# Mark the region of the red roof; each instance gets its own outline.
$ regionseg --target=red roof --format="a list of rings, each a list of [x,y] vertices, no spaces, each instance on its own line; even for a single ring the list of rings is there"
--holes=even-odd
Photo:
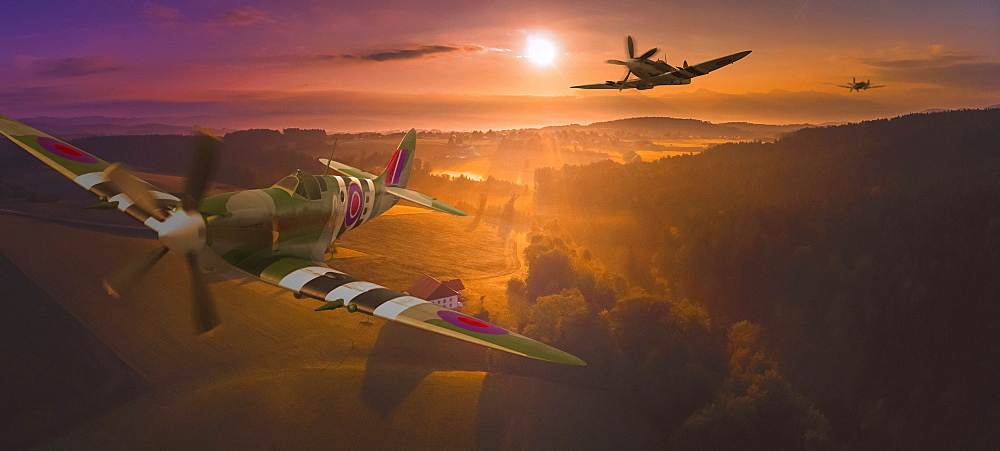
[[[460,279],[455,279],[444,282],[439,281],[428,275],[424,275],[416,281],[408,291],[410,295],[427,300],[435,300],[457,295],[464,287]]]
[[[465,289],[463,282],[459,279],[453,279],[447,281],[441,282],[442,284],[455,291],[455,292],[459,292]]]

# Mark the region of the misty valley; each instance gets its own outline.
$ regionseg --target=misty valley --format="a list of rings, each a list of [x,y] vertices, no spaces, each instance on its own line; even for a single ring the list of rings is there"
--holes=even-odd
[[[750,449],[981,449],[1000,443],[997,377],[1000,359],[1000,277],[1000,109],[915,114],[852,124],[771,126],[641,117],[588,125],[476,132],[421,131],[410,185],[470,213],[461,223],[417,214],[386,217],[384,228],[404,237],[420,227],[436,229],[440,244],[426,245],[401,239],[386,244],[396,256],[415,255],[403,265],[406,274],[343,260],[352,273],[401,290],[421,267],[470,279],[465,312],[565,350],[587,361],[587,367],[555,367],[505,354],[459,350],[460,362],[449,368],[447,349],[406,349],[435,357],[418,364],[390,352],[389,357],[422,368],[413,385],[434,370],[468,371],[480,379],[458,383],[476,403],[466,427],[475,448],[589,448]],[[334,159],[377,174],[403,133],[328,134],[322,130],[285,129],[228,131],[214,190],[266,187],[297,170],[320,174],[335,141]],[[90,222],[102,214],[80,208],[90,198],[6,141],[0,143],[0,208],[43,215],[61,211]],[[70,142],[110,161],[121,161],[169,191],[178,191],[192,137],[177,133],[78,137]],[[376,256],[381,247],[345,239],[345,245]],[[381,334],[408,334],[386,326]],[[79,425],[75,420],[59,419],[61,426]]]

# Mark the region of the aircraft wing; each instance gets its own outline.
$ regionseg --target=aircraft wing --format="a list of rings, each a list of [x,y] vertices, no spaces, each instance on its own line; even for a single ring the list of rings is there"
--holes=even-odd
[[[530,358],[571,365],[586,365],[583,361],[568,353],[486,322],[397,291],[391,290],[373,283],[363,281],[333,269],[325,264],[295,257],[273,255],[257,259],[253,258],[235,265],[240,269],[263,281],[292,291],[300,295],[325,302],[317,310],[335,309],[344,306],[350,311],[361,311],[368,314],[462,340]]]
[[[748,50],[686,67],[678,68],[673,71],[650,78],[653,84],[676,84],[678,81],[697,77],[726,66],[747,56],[752,52]]]
[[[430,196],[414,191],[403,188],[390,186],[385,188],[385,192],[406,200],[428,208],[459,216],[466,216],[466,213],[459,209]]]
[[[371,179],[377,178],[377,176],[367,172],[339,162],[323,158],[318,159],[323,164],[346,175],[353,177]]]
[[[634,87],[627,84],[623,87],[617,82],[606,82],[604,83],[600,83],[583,85],[571,86],[571,88],[582,89],[630,89]]]
[[[151,218],[154,212],[146,211],[137,205],[115,184],[110,181],[104,172],[110,164],[72,145],[6,116],[0,115],[0,132],[31,154],[80,186],[98,196],[105,196],[109,202],[117,202],[117,208],[144,223]],[[167,209],[180,203],[179,199],[139,179],[134,179],[152,194],[153,200],[160,209]]]
[[[869,86],[868,89],[871,89],[884,87],[887,85],[877,85],[873,86]]]

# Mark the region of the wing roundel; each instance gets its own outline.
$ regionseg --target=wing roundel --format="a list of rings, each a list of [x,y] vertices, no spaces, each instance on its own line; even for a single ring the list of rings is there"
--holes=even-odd
[[[237,266],[266,282],[288,289],[300,295],[327,302],[317,310],[345,307],[350,311],[358,311],[432,332],[530,358],[572,365],[586,365],[582,360],[568,353],[479,319],[437,305],[415,297],[349,276],[320,263],[298,258],[275,256],[272,260],[262,265],[260,261]]]

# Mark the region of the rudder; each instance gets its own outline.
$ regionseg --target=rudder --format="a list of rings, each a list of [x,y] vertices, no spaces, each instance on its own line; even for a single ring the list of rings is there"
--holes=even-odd
[[[402,139],[396,151],[381,174],[376,178],[376,183],[381,183],[389,187],[405,187],[407,183],[414,159],[416,140],[416,133],[415,129],[410,129]]]

